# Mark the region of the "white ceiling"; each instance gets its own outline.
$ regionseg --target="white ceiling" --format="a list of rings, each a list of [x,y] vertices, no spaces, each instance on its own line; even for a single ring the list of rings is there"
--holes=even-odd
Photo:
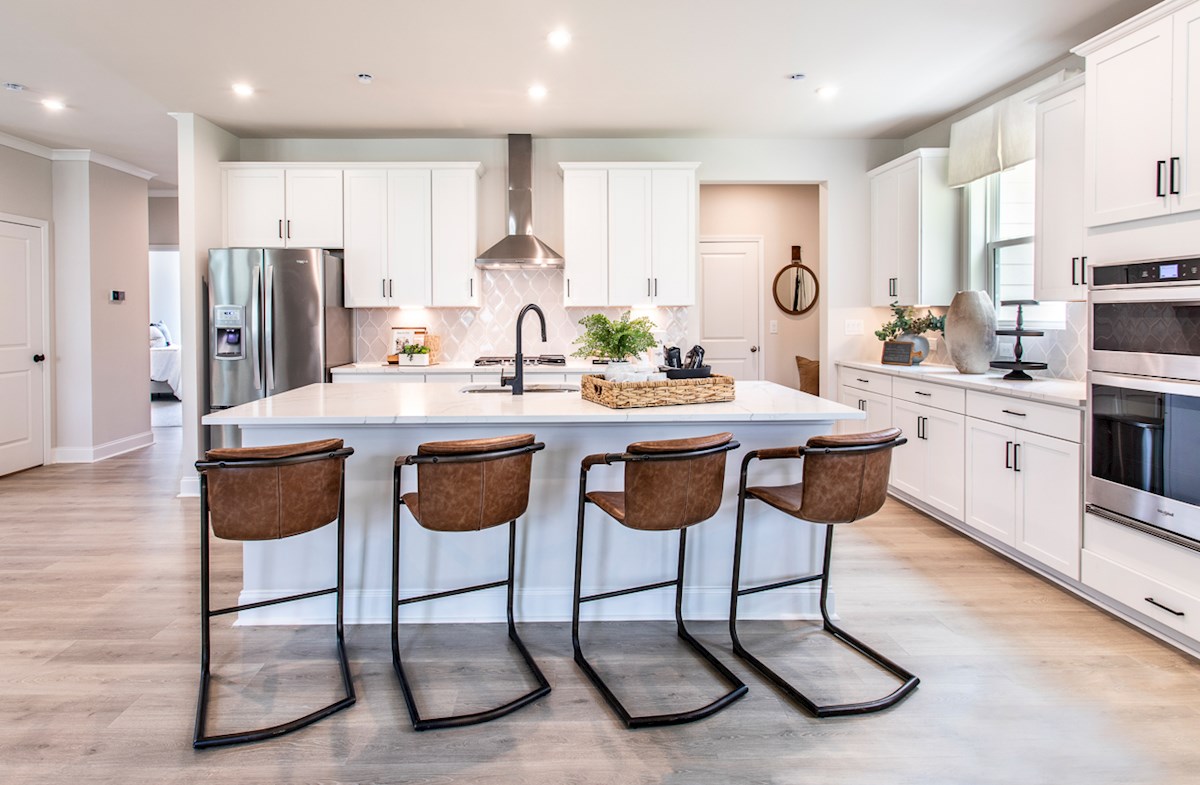
[[[89,148],[158,173],[152,188],[176,183],[175,124],[167,112],[195,112],[242,137],[489,137],[522,131],[541,136],[905,137],[1066,54],[1071,47],[1154,4],[1152,0],[560,0],[202,0],[5,0],[0,23],[0,81],[27,84],[24,94],[0,90],[0,131],[54,148]],[[549,49],[544,36],[560,24],[571,31],[575,40],[563,53]],[[251,99],[237,99],[229,88],[234,80],[247,80],[259,90]],[[39,104],[47,95],[63,98],[69,108],[53,115]],[[550,95],[538,105],[526,96],[533,82],[544,83]],[[841,88],[833,101],[819,100],[813,90],[826,83]],[[362,86],[354,77],[364,71],[375,75],[374,85]],[[800,83],[785,78],[798,70],[809,77]]]

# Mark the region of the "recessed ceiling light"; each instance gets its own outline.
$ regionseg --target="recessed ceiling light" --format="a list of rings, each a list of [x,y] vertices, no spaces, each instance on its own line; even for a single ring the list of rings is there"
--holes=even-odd
[[[806,74],[802,73],[793,73],[788,75],[788,79],[797,81],[802,80],[806,78]]]
[[[11,82],[7,82],[3,84],[4,89],[11,91],[18,92],[23,91],[27,89],[25,85]]]
[[[558,28],[550,33],[547,37],[547,41],[552,48],[560,50],[565,49],[570,43],[572,39],[571,33],[564,28]]]
[[[828,85],[816,89],[817,96],[823,99],[828,100],[836,96],[838,92],[838,88],[834,86]]]
[[[528,95],[532,100],[539,101],[545,99],[548,93],[547,89],[544,85],[538,84],[533,84],[528,90]]]
[[[254,89],[250,84],[240,82],[232,84],[232,89],[235,94],[242,97],[248,97],[254,94]]]
[[[65,108],[65,104],[60,99],[48,98],[41,102],[44,107],[52,111],[60,111]]]
[[[362,84],[367,85],[371,84],[373,80],[373,76],[368,73],[358,73],[357,76],[357,80]]]

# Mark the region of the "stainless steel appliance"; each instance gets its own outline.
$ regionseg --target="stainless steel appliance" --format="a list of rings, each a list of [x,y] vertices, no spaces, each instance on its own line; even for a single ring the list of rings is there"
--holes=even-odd
[[[309,384],[329,381],[329,368],[353,361],[352,312],[342,306],[342,258],[333,252],[317,249],[264,249],[232,248],[210,250],[207,281],[208,311],[209,411],[232,407]],[[209,434],[211,445],[231,446],[231,434]]]
[[[1086,496],[1088,511],[1200,550],[1200,259],[1171,259],[1093,267],[1089,298],[1088,442]]]

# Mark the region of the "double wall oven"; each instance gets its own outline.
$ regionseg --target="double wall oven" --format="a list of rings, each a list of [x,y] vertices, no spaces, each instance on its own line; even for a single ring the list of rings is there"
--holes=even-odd
[[[1200,551],[1200,259],[1176,259],[1096,266],[1093,271],[1089,295],[1089,347],[1088,400],[1089,440],[1086,483],[1087,511]]]

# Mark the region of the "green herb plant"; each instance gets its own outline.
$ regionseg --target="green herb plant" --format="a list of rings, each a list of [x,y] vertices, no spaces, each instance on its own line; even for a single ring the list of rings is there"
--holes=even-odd
[[[429,347],[424,345],[405,342],[402,346],[401,351],[410,358],[414,355],[420,354],[421,355],[428,354],[430,351]]]
[[[572,356],[581,357],[593,357],[615,361],[622,361],[631,356],[639,355],[658,344],[652,332],[655,328],[654,324],[647,316],[630,320],[630,312],[625,312],[620,319],[615,321],[600,313],[591,314],[578,321],[586,330],[574,343],[581,347]]]
[[[919,335],[929,331],[944,332],[945,326],[945,316],[935,316],[928,309],[924,316],[917,316],[912,306],[904,306],[894,303],[890,306],[894,315],[893,320],[884,324],[874,333],[880,341],[891,341],[903,334]]]

